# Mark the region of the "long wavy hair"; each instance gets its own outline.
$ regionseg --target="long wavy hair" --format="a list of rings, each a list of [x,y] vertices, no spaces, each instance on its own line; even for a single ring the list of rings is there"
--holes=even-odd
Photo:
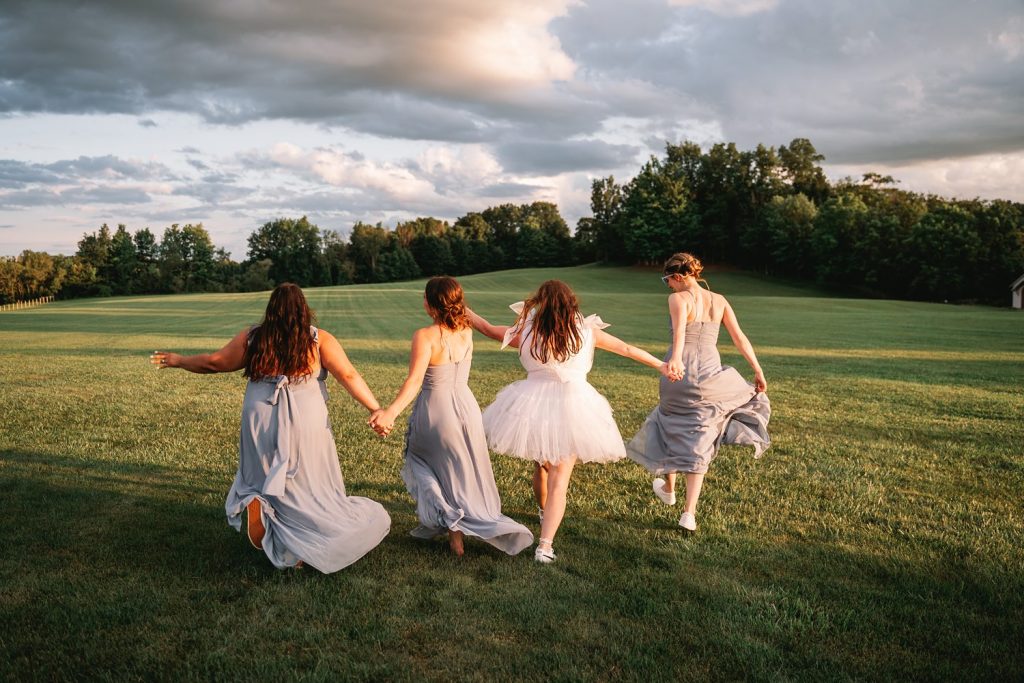
[[[244,376],[254,380],[280,375],[286,375],[291,378],[299,378],[311,375],[313,363],[316,357],[316,345],[311,328],[316,320],[300,287],[292,283],[281,283],[272,292],[261,323],[249,332],[245,361]]]
[[[527,319],[531,311],[534,311],[530,336],[530,355],[544,364],[550,359],[563,362],[580,351],[583,342],[580,324],[582,318],[577,297],[571,288],[564,282],[557,280],[548,280],[542,284],[534,294],[524,302],[524,308],[515,324],[520,325]]]
[[[452,331],[459,331],[470,326],[469,319],[464,300],[464,292],[460,284],[456,279],[449,276],[438,276],[432,278],[426,283],[424,297],[431,316],[436,323]]]

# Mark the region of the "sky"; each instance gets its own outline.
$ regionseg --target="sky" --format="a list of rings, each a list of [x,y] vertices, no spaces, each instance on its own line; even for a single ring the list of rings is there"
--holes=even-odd
[[[0,256],[28,249],[71,254],[81,236],[105,223],[161,233],[169,224],[203,223],[217,245],[244,260],[247,234],[273,218],[307,216],[320,227],[346,233],[356,221],[388,224],[426,214],[449,220],[505,202],[555,201],[571,226],[588,213],[591,180],[609,175],[625,182],[668,141],[735,142],[742,150],[807,137],[826,158],[825,169],[832,179],[875,171],[895,176],[903,189],[953,196],[1024,200],[1024,0],[418,0],[287,2],[283,0],[167,0],[157,3],[120,0],[3,0],[0,4]]]

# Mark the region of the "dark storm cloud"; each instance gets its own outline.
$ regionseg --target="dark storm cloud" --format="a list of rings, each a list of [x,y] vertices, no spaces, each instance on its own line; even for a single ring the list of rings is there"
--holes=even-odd
[[[146,128],[152,128],[159,127],[157,123],[151,119],[142,119],[137,122],[139,126]]]
[[[338,0],[332,3],[241,3],[224,0],[161,2],[16,0],[0,3],[0,112],[131,113],[145,126],[154,111],[185,111],[213,123],[235,124],[264,119],[285,119],[346,128],[374,136],[491,144],[510,173],[600,172],[633,161],[636,150],[626,145],[578,145],[566,140],[597,135],[605,123],[623,117],[643,121],[648,133],[623,143],[652,142],[712,131],[744,147],[781,144],[806,136],[833,162],[892,162],[1024,149],[1024,8],[1019,0],[958,1],[682,0],[597,0],[522,4],[468,0],[391,3]],[[518,49],[480,54],[507,37],[509,20],[530,21],[531,12],[541,16]]]
[[[673,114],[718,120],[725,138],[745,146],[786,144],[794,137],[807,137],[834,162],[901,161],[1024,149],[1024,49],[1024,8],[1018,0],[966,3],[949,0],[934,2],[822,2],[806,0],[750,4],[769,8],[742,16],[724,16],[705,9],[715,3],[694,3],[676,8],[667,17],[662,3],[630,4],[600,0],[572,7],[569,16],[554,23],[564,49],[580,64],[611,79],[643,78],[671,98],[652,103],[648,118],[662,121],[669,130]]]

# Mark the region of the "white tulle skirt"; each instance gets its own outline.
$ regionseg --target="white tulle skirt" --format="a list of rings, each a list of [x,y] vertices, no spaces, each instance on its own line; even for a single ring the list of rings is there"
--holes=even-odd
[[[586,381],[581,379],[565,382],[555,379],[530,377],[507,386],[499,392],[493,403],[483,411],[483,422],[490,449],[499,453],[533,461],[556,464],[575,455],[582,462],[610,463],[624,458],[626,454],[623,440],[614,420],[609,402]]]

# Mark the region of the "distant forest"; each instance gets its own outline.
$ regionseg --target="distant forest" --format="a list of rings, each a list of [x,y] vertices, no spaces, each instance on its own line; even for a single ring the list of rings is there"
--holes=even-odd
[[[336,231],[321,229],[306,219],[276,218],[249,235],[246,259],[238,263],[214,244],[202,224],[166,227],[159,238],[147,227],[131,233],[123,224],[112,231],[107,225],[84,235],[72,257],[31,251],[0,259],[0,304],[52,295],[60,298],[184,292],[259,291],[286,280],[309,286],[398,281],[439,274],[459,275],[503,269],[570,265],[579,263],[658,264],[674,251],[692,251],[707,263],[731,265],[773,275],[805,280],[846,292],[878,297],[1007,304],[1009,283],[1024,272],[1024,204],[1001,200],[957,200],[899,190],[893,177],[871,173],[830,183],[819,165],[824,159],[807,139],[796,139],[787,145],[739,151],[734,143],[719,143],[704,151],[696,143],[668,144],[663,157],[652,156],[631,180],[620,184],[611,176],[592,182],[591,216],[580,219],[573,234],[553,203],[505,204],[462,216],[452,224],[429,216],[399,223],[393,228],[357,223],[346,238]]]

